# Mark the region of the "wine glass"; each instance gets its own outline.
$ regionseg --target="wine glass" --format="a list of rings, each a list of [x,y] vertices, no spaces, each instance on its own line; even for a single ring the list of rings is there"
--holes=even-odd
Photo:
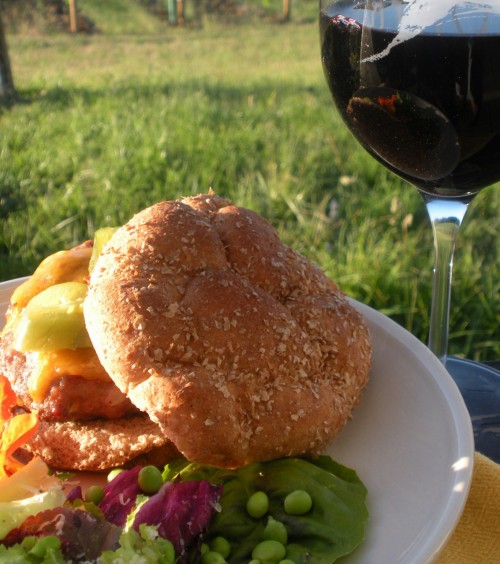
[[[417,188],[425,203],[433,229],[435,254],[428,348],[446,365],[452,266],[456,236],[469,204],[479,191],[500,179],[500,1],[494,0],[320,0],[321,57],[325,76],[335,104],[342,118],[361,145],[382,164]]]

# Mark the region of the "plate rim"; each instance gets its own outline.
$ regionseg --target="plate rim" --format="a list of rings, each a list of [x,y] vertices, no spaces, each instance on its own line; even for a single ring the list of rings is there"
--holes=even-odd
[[[416,553],[407,555],[412,557],[404,562],[418,563],[434,561],[442,551],[453,533],[464,511],[470,489],[473,474],[475,449],[472,422],[464,400],[457,385],[443,364],[430,350],[426,345],[406,329],[387,316],[371,307],[356,300],[349,298],[354,307],[363,315],[369,324],[374,324],[383,331],[389,334],[401,344],[432,373],[436,372],[434,380],[443,396],[447,399],[453,419],[453,424],[457,445],[457,453],[459,457],[452,468],[454,472],[453,491],[458,494],[449,498],[431,535],[422,541]]]

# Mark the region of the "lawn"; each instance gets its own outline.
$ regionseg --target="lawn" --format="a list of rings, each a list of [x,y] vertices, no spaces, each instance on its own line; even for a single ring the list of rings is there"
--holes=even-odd
[[[322,266],[349,295],[385,313],[425,342],[427,333],[432,267],[432,238],[426,213],[417,192],[381,167],[358,146],[342,124],[333,107],[321,70],[314,4],[297,7],[289,24],[282,24],[269,17],[242,17],[226,23],[209,19],[182,27],[167,26],[141,11],[140,19],[133,15],[138,6],[133,2],[109,2],[104,13],[97,1],[79,0],[78,4],[96,23],[97,33],[75,35],[25,30],[7,34],[14,77],[21,100],[12,107],[0,110],[0,281],[27,274],[49,253],[90,238],[99,226],[121,224],[142,208],[157,201],[212,190],[264,215],[276,228],[284,240]],[[500,295],[498,268],[500,194],[497,186],[483,190],[472,203],[457,242],[452,310],[450,352],[482,361],[500,357],[498,328]]]

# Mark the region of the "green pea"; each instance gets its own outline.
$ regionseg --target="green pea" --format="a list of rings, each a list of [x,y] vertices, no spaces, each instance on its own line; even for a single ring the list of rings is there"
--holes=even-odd
[[[250,560],[248,564],[261,564],[261,561],[257,559],[254,559]]]
[[[264,516],[267,512],[269,508],[269,501],[268,497],[266,493],[262,491],[258,491],[251,495],[247,502],[246,509],[250,516],[254,518],[259,518]]]
[[[163,484],[162,474],[158,468],[152,465],[142,467],[138,475],[138,484],[142,491],[146,494],[154,494],[159,491]]]
[[[96,504],[97,505],[101,502],[105,495],[104,490],[100,487],[95,485],[91,485],[87,490],[85,494],[85,501]]]
[[[202,559],[202,564],[224,564],[227,562],[226,561],[222,555],[217,552],[210,550],[202,554],[202,555],[201,561]]]
[[[285,559],[282,560],[278,563],[281,564],[295,564],[294,561],[285,558]]]
[[[295,490],[286,496],[284,503],[284,508],[286,512],[290,515],[303,515],[307,513],[312,507],[312,499],[308,492],[301,490]]]
[[[279,542],[284,545],[286,545],[288,540],[288,536],[286,526],[281,522],[276,520],[272,517],[269,517],[266,525],[263,532],[263,540],[274,540]]]
[[[123,469],[117,468],[110,471],[107,476],[107,480],[108,484],[110,482],[123,471]]]
[[[255,546],[252,552],[252,559],[257,559],[263,562],[276,562],[276,563],[285,558],[286,552],[284,545],[277,541],[273,540],[264,540]]]
[[[48,536],[39,538],[29,552],[29,554],[39,558],[44,558],[48,551],[52,550],[56,551],[61,548],[61,543],[60,539],[54,536]]]
[[[222,536],[217,536],[219,537],[214,538],[210,545],[210,549],[215,552],[219,553],[226,560],[231,551],[231,546],[229,542]]]

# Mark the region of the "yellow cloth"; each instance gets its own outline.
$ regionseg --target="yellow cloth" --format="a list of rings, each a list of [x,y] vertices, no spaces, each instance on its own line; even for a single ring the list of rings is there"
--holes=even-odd
[[[469,496],[463,513],[457,527],[437,560],[437,564],[500,564],[500,465],[477,452],[475,455],[473,476]]]

